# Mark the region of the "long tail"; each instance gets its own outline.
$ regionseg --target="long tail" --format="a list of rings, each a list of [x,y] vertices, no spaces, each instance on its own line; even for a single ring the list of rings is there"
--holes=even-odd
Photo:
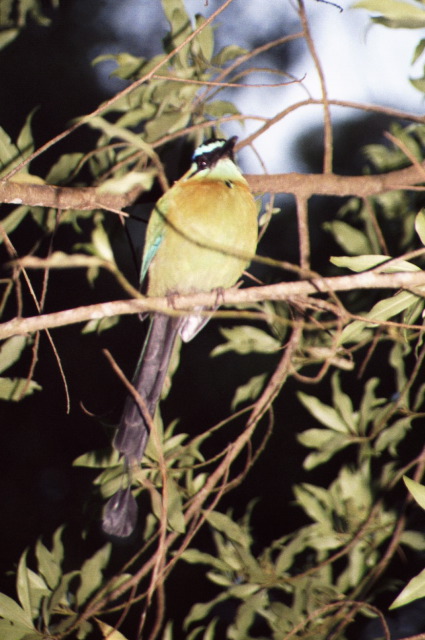
[[[170,358],[177,334],[179,319],[159,314],[155,314],[152,319],[150,327],[133,380],[133,385],[145,402],[147,412],[153,418],[168,368]],[[149,436],[149,428],[136,400],[129,394],[126,399],[123,412],[118,429],[114,439],[114,446],[125,458],[128,463],[142,460]]]
[[[163,385],[173,348],[180,325],[180,319],[160,314],[154,314],[151,323],[133,380],[133,385],[144,401],[147,413],[153,418]],[[128,393],[122,415],[114,441],[114,447],[123,455],[127,468],[131,470],[131,465],[142,460],[149,436],[149,425],[146,417],[133,396]],[[134,529],[137,518],[137,506],[129,485],[126,489],[121,489],[111,497],[105,506],[102,524],[102,528],[107,534],[120,537],[128,537]]]

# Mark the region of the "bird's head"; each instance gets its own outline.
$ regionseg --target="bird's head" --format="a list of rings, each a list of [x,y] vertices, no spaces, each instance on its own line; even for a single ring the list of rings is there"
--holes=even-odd
[[[214,138],[204,141],[195,151],[192,158],[192,165],[187,175],[187,179],[191,179],[240,180],[242,177],[241,173],[235,162],[234,155],[234,147],[238,138],[235,135],[227,140]]]

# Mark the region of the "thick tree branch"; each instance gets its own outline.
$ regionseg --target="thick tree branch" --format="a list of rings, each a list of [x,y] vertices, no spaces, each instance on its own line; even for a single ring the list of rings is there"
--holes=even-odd
[[[341,176],[333,174],[303,174],[295,173],[268,175],[249,175],[245,176],[254,192],[279,193],[291,193],[299,197],[309,198],[313,195],[321,195],[341,197],[354,196],[361,198],[377,195],[393,190],[406,189],[425,182],[423,172],[413,165],[405,169],[385,174],[361,176]]]
[[[130,205],[145,189],[141,186],[133,189],[126,193],[117,195],[101,191],[94,187],[64,187],[45,184],[37,184],[0,180],[0,203],[34,206],[38,206],[61,209],[90,210],[102,208],[116,211]]]
[[[413,166],[386,174],[361,176],[342,176],[331,174],[301,174],[297,173],[266,175],[246,175],[251,188],[255,192],[280,193],[290,193],[303,198],[309,198],[313,195],[323,195],[339,197],[353,196],[364,197],[376,195],[389,191],[417,186],[424,182],[425,163],[418,166]],[[131,204],[143,191],[143,187],[133,189],[127,193],[120,195],[106,193],[94,187],[62,187],[7,181],[0,181],[0,203],[50,207],[64,210],[68,209],[87,210],[102,208],[112,210],[119,210]]]
[[[145,298],[114,301],[68,309],[63,311],[24,318],[15,318],[0,325],[0,340],[14,335],[31,333],[36,331],[115,316],[137,314],[144,312],[176,313],[190,310],[196,307],[215,307],[217,303],[217,292],[175,297],[172,308],[167,298]],[[386,274],[370,271],[348,276],[318,278],[294,282],[288,282],[267,286],[248,288],[242,290],[233,288],[225,291],[220,296],[220,303],[232,305],[270,300],[275,301],[289,300],[297,296],[306,296],[322,293],[341,291],[350,291],[354,289],[396,289],[403,288],[412,290],[418,287],[425,287],[425,272],[405,272]],[[414,291],[421,295],[425,295],[425,291]]]

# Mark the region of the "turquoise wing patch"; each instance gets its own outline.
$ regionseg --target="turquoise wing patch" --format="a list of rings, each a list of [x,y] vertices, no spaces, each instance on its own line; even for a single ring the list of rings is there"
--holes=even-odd
[[[152,261],[154,258],[163,240],[163,233],[165,225],[165,212],[159,208],[160,204],[165,205],[161,201],[162,199],[157,202],[153,210],[149,222],[145,242],[145,246],[142,263],[140,277],[140,282],[142,283],[146,276]]]
[[[162,241],[162,236],[158,236],[154,242],[144,253],[142,265],[141,270],[140,282],[142,283],[145,278],[151,263]]]

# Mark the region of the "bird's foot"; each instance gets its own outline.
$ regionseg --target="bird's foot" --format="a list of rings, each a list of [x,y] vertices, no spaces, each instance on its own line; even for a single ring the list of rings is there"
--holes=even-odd
[[[215,291],[216,295],[216,299],[214,307],[214,311],[215,310],[224,302],[224,293],[225,289],[222,287],[218,287]]]
[[[178,298],[179,294],[175,292],[171,293],[167,293],[166,297],[168,306],[174,310],[176,309],[176,307],[175,300]]]

